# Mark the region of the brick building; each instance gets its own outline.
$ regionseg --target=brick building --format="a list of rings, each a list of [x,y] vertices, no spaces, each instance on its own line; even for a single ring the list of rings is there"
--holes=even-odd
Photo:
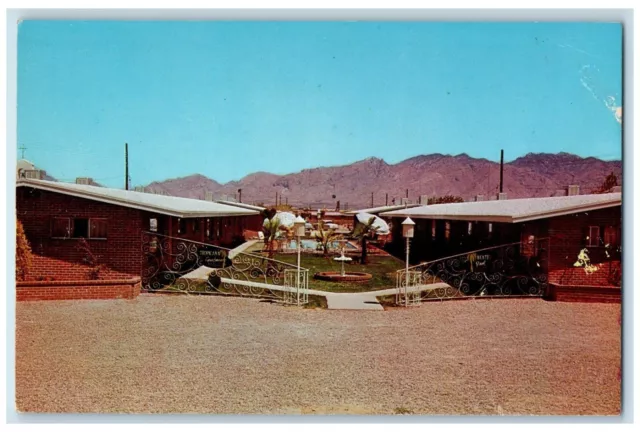
[[[540,239],[549,239],[546,263],[550,283],[560,286],[609,286],[619,284],[621,240],[621,193],[600,194],[472,202],[430,205],[382,213],[381,217],[392,218],[392,241],[389,251],[401,257],[404,251],[401,223],[408,216],[416,223],[411,252],[412,261],[417,262],[429,261],[490,247],[520,242],[519,253],[525,255],[532,253],[529,246]],[[588,256],[588,261],[579,266],[574,264]],[[586,255],[579,254],[586,249]]]
[[[92,267],[86,263],[93,260],[104,266],[97,279],[104,280],[127,280],[140,277],[144,263],[142,237],[144,232],[158,233],[171,238],[187,239],[227,247],[232,247],[242,242],[244,230],[261,225],[262,221],[259,211],[206,201],[83,185],[62,183],[42,180],[19,179],[16,185],[16,205],[17,217],[22,223],[34,255],[34,261],[30,276],[31,281],[80,281],[91,279],[88,274]]]

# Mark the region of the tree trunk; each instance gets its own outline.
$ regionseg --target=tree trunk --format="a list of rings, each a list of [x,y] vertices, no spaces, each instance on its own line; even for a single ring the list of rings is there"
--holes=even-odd
[[[367,247],[366,236],[363,236],[361,242],[361,250],[362,248],[361,255],[361,264],[367,264]]]

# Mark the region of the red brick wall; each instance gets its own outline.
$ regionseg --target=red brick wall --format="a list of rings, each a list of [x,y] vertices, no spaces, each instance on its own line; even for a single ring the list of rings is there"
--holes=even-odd
[[[21,221],[35,257],[31,278],[52,277],[56,280],[79,280],[86,279],[88,267],[83,261],[85,254],[79,250],[80,239],[51,239],[51,218],[58,217],[107,218],[108,232],[106,240],[86,239],[92,251],[99,259],[107,268],[101,277],[141,276],[141,231],[148,228],[149,215],[142,211],[52,192],[20,187],[16,189],[16,199],[17,217]]]
[[[612,261],[593,265],[598,269],[588,274],[583,267],[574,267],[552,270],[549,273],[549,282],[574,286],[611,286],[615,284],[611,279],[613,272],[621,269],[620,261]]]
[[[577,261],[580,250],[585,247],[585,229],[592,225],[597,226],[621,226],[621,207],[615,207],[601,210],[592,211],[557,217],[549,219],[548,236],[551,242],[549,261],[549,272],[562,269],[573,268],[573,264]],[[591,263],[595,264],[607,261],[604,247],[587,247]]]
[[[92,267],[82,264],[45,256],[33,255],[32,268],[27,278],[30,281],[55,280],[59,281],[68,280],[87,280],[91,278],[90,273]],[[111,268],[107,268],[99,272],[99,279],[106,280],[130,278],[132,275],[115,270]]]
[[[98,281],[72,281],[50,282],[17,282],[16,287],[17,301],[54,300],[104,299],[132,299],[138,296],[140,292],[140,278],[124,280]]]

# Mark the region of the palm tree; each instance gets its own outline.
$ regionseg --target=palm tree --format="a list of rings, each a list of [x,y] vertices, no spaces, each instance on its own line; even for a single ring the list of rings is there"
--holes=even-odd
[[[350,235],[355,238],[359,240],[361,244],[361,264],[367,264],[367,240],[373,239],[376,235],[379,227],[373,225],[377,217],[373,216],[365,223],[358,221],[354,224],[354,229]]]
[[[330,244],[342,237],[332,229],[323,230],[323,224],[321,220],[318,223],[318,229],[315,233],[315,237],[318,242],[322,247],[323,251],[323,256],[328,256]]]
[[[277,212],[275,208],[271,208],[263,211],[263,215],[265,218],[263,225],[264,241],[267,248],[269,258],[273,258],[275,251],[275,246],[276,238],[280,230],[280,219],[276,216]]]

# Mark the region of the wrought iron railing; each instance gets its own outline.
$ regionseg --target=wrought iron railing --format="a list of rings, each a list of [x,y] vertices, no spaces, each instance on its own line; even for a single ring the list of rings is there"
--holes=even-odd
[[[294,304],[304,304],[308,302],[308,269],[302,268],[258,254],[242,252],[233,255],[231,249],[196,241],[169,236],[151,232],[144,232],[142,239],[143,262],[142,271],[142,285],[145,290],[151,292],[179,292],[197,294],[217,294],[243,296],[271,298]]]
[[[408,267],[408,277],[405,269],[397,270],[396,281],[397,293],[396,304],[406,306],[418,304],[422,301],[484,296],[497,297],[520,296],[543,296],[546,292],[548,284],[548,276],[549,238],[544,238],[526,242],[520,242],[491,247],[468,252]]]

